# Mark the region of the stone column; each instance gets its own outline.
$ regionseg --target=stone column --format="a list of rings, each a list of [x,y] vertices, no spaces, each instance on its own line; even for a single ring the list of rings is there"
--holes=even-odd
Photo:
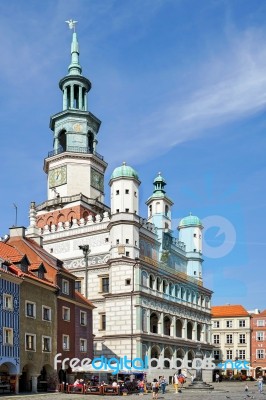
[[[19,394],[19,378],[21,375],[22,374],[18,374],[16,375],[15,376],[15,394]]]
[[[182,336],[182,338],[187,339],[187,318],[184,318],[183,321]]]
[[[83,87],[79,86],[79,107],[78,107],[81,111],[82,109],[82,88]]]
[[[158,334],[163,334],[163,320],[164,316],[162,312],[160,315],[160,317],[158,321]]]
[[[65,87],[63,91],[63,110],[66,110],[67,108],[67,97],[68,87]]]
[[[87,111],[87,98],[86,91],[84,91],[84,111]]]
[[[37,379],[38,375],[32,375],[32,391],[30,392],[34,393],[37,393]]]
[[[175,327],[176,321],[176,317],[174,316],[173,315],[171,324],[170,329],[170,336],[172,337],[176,337]]]
[[[74,85],[71,85],[70,88],[70,108],[74,108]]]

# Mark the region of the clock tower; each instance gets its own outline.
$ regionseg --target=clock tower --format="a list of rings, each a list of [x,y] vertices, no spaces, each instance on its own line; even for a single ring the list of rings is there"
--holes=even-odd
[[[58,223],[55,210],[63,209],[63,213],[67,214],[69,207],[76,208],[73,217],[79,219],[110,209],[104,205],[104,175],[107,165],[103,158],[97,151],[97,136],[102,122],[88,110],[87,95],[91,88],[91,81],[82,75],[82,70],[79,60],[79,46],[74,22],[71,26],[73,30],[71,48],[71,60],[68,70],[68,74],[60,80],[59,87],[62,92],[62,111],[50,117],[50,127],[53,133],[53,148],[48,154],[44,161],[44,170],[47,175],[47,201],[38,207],[38,219],[47,222],[47,211],[50,215],[50,224]],[[39,227],[44,224],[40,222]]]

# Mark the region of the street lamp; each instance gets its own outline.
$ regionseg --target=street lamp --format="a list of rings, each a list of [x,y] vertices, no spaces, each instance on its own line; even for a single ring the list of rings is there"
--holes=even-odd
[[[132,367],[133,353],[133,297],[135,286],[135,275],[134,270],[135,272],[135,268],[139,263],[139,258],[135,258],[135,262],[133,266],[132,267],[132,282],[131,299],[131,365]]]
[[[89,245],[81,245],[80,244],[79,249],[83,251],[83,253],[85,261],[85,297],[88,298],[88,256],[90,252],[89,247]]]

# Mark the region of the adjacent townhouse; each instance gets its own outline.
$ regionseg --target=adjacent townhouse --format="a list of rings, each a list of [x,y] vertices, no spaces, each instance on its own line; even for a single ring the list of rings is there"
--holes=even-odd
[[[257,310],[257,312],[251,314],[251,356],[252,374],[256,379],[260,374],[265,375],[266,367],[266,310],[261,312]]]
[[[213,354],[217,364],[230,360],[234,361],[239,360],[245,360],[249,362],[251,361],[250,346],[251,331],[250,320],[250,315],[242,305],[222,305],[220,306],[214,306],[211,308],[212,320],[212,342],[214,346]],[[246,375],[248,371],[244,369],[240,371],[228,369],[223,373],[232,375],[238,372]]]
[[[20,287],[22,282],[22,278],[13,273],[8,270],[8,265],[3,258],[0,257],[0,387],[2,392],[9,391],[11,387],[12,392],[18,392],[18,379],[20,371],[20,355],[19,332],[20,299]]]

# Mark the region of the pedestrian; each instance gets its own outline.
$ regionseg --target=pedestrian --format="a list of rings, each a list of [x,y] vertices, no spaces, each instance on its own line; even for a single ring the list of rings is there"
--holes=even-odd
[[[178,383],[179,385],[178,375],[176,374],[174,374],[173,378],[173,382],[175,390],[175,393],[178,393]]]
[[[152,394],[153,394],[152,398],[157,400],[158,398],[159,387],[159,383],[157,379],[154,379],[152,383]]]
[[[262,393],[263,381],[263,377],[260,375],[257,380],[258,383],[258,387],[259,393]]]
[[[162,394],[165,394],[166,385],[166,381],[164,377],[165,376],[161,376],[160,380],[159,381],[160,386],[162,391]]]
[[[220,379],[220,377],[219,373],[216,373],[215,379],[216,383],[219,383]]]

